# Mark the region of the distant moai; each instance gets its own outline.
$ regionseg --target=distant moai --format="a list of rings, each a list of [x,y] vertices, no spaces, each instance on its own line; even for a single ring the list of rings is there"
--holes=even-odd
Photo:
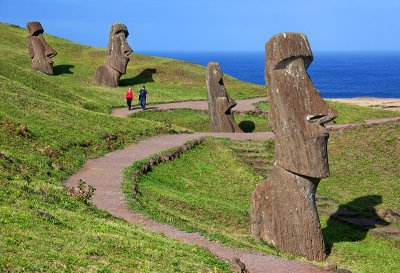
[[[208,99],[209,119],[209,128],[211,132],[243,132],[235,122],[232,110],[237,104],[229,95],[224,85],[223,78],[223,73],[218,63],[209,62],[207,66],[206,71],[206,82]]]
[[[96,69],[93,79],[93,84],[98,85],[109,87],[115,87],[119,86],[120,79],[122,75],[126,73],[126,68],[128,63],[130,59],[128,56],[132,53],[132,49],[127,42],[126,38],[128,37],[129,33],[126,25],[119,23],[114,23],[111,28],[109,38],[106,64],[99,67]]]
[[[46,41],[43,36],[44,30],[40,22],[27,22],[28,38],[28,44],[29,54],[32,59],[32,70],[41,72],[49,75],[53,75],[53,64],[52,57],[56,56],[57,52],[52,48],[50,46]]]
[[[252,234],[255,238],[267,241],[282,251],[304,256],[311,260],[319,260],[326,257],[326,251],[315,201],[316,190],[321,178],[329,177],[327,145],[329,134],[324,124],[333,120],[337,116],[337,112],[326,104],[316,89],[307,73],[307,69],[313,60],[313,56],[308,40],[304,34],[296,33],[281,33],[272,37],[266,44],[266,62],[265,75],[270,91],[270,100],[269,123],[275,135],[275,161],[272,173],[266,181],[258,185],[253,193],[251,215],[251,226]]]

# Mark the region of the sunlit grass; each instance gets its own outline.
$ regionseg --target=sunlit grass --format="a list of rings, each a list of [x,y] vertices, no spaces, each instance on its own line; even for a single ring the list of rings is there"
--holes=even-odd
[[[348,104],[347,103],[335,102],[327,100],[326,102],[333,108],[338,111],[338,117],[333,121],[337,124],[358,123],[362,123],[366,120],[371,119],[376,119],[392,117],[396,117],[400,116],[400,112],[384,110],[365,107]],[[270,106],[267,102],[261,102],[254,104],[257,108],[264,111],[268,111]]]
[[[162,111],[142,111],[134,114],[130,117],[138,118],[155,121],[178,126],[190,129],[197,132],[204,132],[209,131],[209,119],[208,114],[209,113],[195,110],[183,109],[176,109],[178,110]],[[239,126],[244,132],[261,132],[270,131],[268,124],[268,117],[254,114],[235,114],[234,117],[236,122]]]
[[[143,212],[153,218],[176,226],[182,229],[200,231],[210,238],[239,247],[249,247],[269,253],[290,258],[294,257],[283,254],[266,244],[254,241],[250,235],[250,208],[252,192],[257,184],[261,182],[252,170],[242,164],[228,145],[229,141],[217,140],[210,140],[185,153],[182,157],[171,162],[162,163],[136,182],[140,193],[138,203],[131,201],[132,208]],[[332,173],[331,177],[321,181],[318,193],[334,199],[341,205],[350,204],[350,208],[368,216],[368,212],[374,204],[351,203],[352,200],[360,200],[359,197],[377,195],[382,196],[382,203],[376,207],[389,208],[398,205],[400,188],[397,182],[400,178],[399,162],[400,129],[400,125],[385,125],[378,127],[369,127],[356,131],[332,134],[330,146],[330,162]],[[331,252],[327,259],[319,264],[325,265],[334,263],[357,272],[395,272],[399,266],[400,244],[398,240],[386,239],[376,237],[350,225],[341,223],[325,215],[321,215],[321,223],[326,243]],[[129,192],[133,172],[139,167],[139,162],[127,170],[125,178],[125,189]],[[378,141],[386,141],[383,148]]]

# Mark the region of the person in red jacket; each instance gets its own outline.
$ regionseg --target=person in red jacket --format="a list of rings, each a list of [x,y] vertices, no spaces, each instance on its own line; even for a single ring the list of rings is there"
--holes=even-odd
[[[131,110],[132,106],[132,100],[134,99],[134,95],[133,91],[131,87],[129,87],[126,93],[126,96],[125,97],[127,101],[128,109],[129,110]]]

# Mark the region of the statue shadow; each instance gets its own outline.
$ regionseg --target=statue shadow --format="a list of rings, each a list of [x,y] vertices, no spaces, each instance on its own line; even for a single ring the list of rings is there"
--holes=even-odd
[[[254,131],[255,129],[255,124],[254,122],[249,120],[245,120],[245,121],[240,122],[238,125],[241,130],[246,133],[250,133]]]
[[[144,84],[150,82],[154,82],[153,75],[154,74],[158,71],[157,70],[153,68],[146,68],[136,76],[131,78],[123,79],[120,80],[120,86],[130,86]]]
[[[334,244],[340,242],[355,242],[364,240],[369,231],[379,226],[387,226],[389,223],[380,218],[375,212],[375,206],[376,206],[382,203],[382,195],[367,195],[356,198],[348,203],[339,205],[337,211],[330,216],[327,222],[327,226],[322,230],[328,254],[330,254]],[[362,216],[354,210],[365,212],[367,216]]]
[[[70,69],[74,68],[76,66],[72,65],[57,65],[53,67],[53,75],[57,75],[68,74],[74,74]]]

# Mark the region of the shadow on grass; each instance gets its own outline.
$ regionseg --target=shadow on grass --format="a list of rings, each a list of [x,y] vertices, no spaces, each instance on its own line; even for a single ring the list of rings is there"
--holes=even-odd
[[[249,120],[246,120],[241,122],[240,121],[239,125],[238,125],[243,132],[248,133],[253,132],[255,129],[255,124],[254,122]]]
[[[349,210],[366,212],[368,218],[360,216],[348,215],[341,218],[344,219],[349,219],[350,221],[363,223],[363,225],[353,224],[350,223],[345,220],[341,220],[334,216],[330,216],[327,222],[327,226],[322,230],[328,254],[330,254],[334,244],[340,242],[355,242],[364,240],[369,230],[376,228],[377,225],[388,225],[388,223],[381,219],[375,212],[374,207],[382,203],[382,196],[378,195],[368,195],[356,198],[350,202],[343,204],[339,206],[337,212]]]
[[[125,79],[121,79],[120,82],[120,86],[130,86],[144,84],[150,82],[154,82],[153,75],[154,74],[158,71],[157,70],[153,68],[149,68],[145,69],[140,73],[136,76],[131,78]]]
[[[56,75],[69,74],[73,74],[73,72],[69,70],[75,67],[74,65],[57,65],[53,67],[53,75],[58,76]]]

